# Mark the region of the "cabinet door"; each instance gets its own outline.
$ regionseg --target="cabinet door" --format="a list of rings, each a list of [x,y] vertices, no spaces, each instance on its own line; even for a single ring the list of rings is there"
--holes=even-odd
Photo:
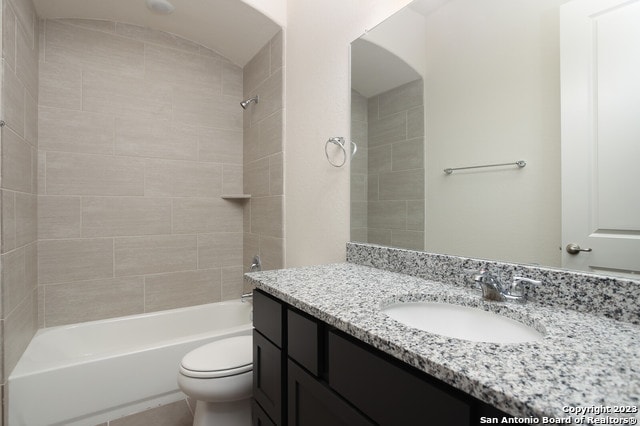
[[[258,405],[254,399],[252,402],[252,426],[277,426],[273,422],[262,409],[259,404]]]
[[[289,359],[288,364],[288,417],[290,426],[347,426],[374,425],[369,420],[354,409],[329,389],[323,385]]]
[[[383,358],[374,352],[373,348],[363,346],[330,331],[329,336],[329,386],[380,425],[389,426],[401,425],[406,426],[417,425],[457,426],[470,424],[470,405],[434,383],[430,383],[412,372]]]
[[[280,350],[258,332],[254,329],[253,334],[253,398],[264,410],[276,424],[281,424],[282,400],[282,355]]]

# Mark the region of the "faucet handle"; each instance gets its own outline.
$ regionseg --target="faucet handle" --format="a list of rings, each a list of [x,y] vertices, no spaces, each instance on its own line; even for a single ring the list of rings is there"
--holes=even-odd
[[[513,276],[512,283],[509,291],[510,295],[520,297],[527,297],[525,283],[526,283],[532,286],[534,285],[538,285],[542,284],[542,281],[518,276]]]

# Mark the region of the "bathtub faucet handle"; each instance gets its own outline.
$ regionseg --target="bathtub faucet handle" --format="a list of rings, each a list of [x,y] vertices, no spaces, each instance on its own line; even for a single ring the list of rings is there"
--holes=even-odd
[[[250,299],[251,301],[253,298],[253,292],[249,292],[249,293],[242,294],[241,298],[241,302],[243,302],[243,303]]]

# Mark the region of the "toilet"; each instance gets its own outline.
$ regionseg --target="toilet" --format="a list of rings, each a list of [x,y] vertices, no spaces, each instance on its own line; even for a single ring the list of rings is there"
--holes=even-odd
[[[252,359],[252,335],[227,338],[210,343],[195,349],[184,356],[181,362],[178,377],[178,385],[185,394],[197,401],[193,426],[247,426],[251,424],[251,406],[250,401],[252,393],[253,368]]]

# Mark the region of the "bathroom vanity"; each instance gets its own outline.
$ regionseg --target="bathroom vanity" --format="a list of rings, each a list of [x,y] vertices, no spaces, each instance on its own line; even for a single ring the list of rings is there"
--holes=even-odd
[[[526,304],[510,304],[482,301],[479,293],[461,281],[456,285],[383,268],[358,264],[358,251],[366,251],[364,258],[395,264],[395,269],[422,267],[420,258],[429,254],[362,245],[351,245],[347,263],[248,274],[247,278],[254,284],[254,425],[362,424],[403,425],[418,424],[459,425],[498,422],[504,417],[561,422],[589,407],[609,407],[617,412],[586,415],[594,418],[607,416],[637,421],[640,392],[640,327],[632,322],[617,320],[593,313],[585,313],[533,301]],[[471,305],[515,318],[542,331],[542,338],[535,341],[512,344],[467,341],[430,333],[410,327],[387,316],[381,308],[390,302],[424,300]],[[623,292],[625,301],[638,289],[638,281],[621,280],[608,298],[615,304]],[[448,266],[435,263],[432,257],[429,267],[442,273]],[[554,271],[544,270],[533,278],[551,277]],[[473,260],[465,261],[455,258],[459,266],[472,266]],[[561,280],[556,292],[571,280]],[[538,290],[533,298],[543,296],[545,290]],[[626,302],[636,305],[637,297]],[[586,278],[585,287],[593,284]]]

